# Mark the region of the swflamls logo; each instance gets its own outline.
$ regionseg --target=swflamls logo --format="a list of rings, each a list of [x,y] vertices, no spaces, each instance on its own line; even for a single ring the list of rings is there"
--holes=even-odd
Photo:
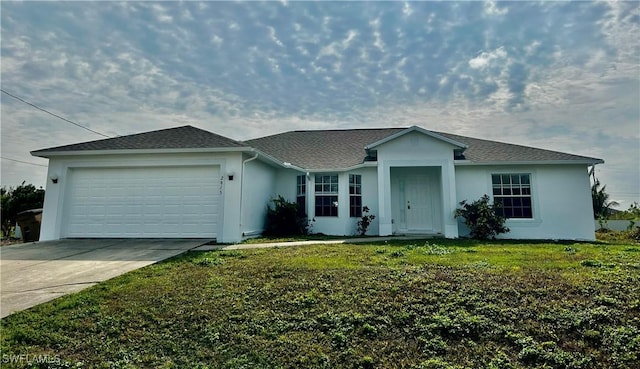
[[[9,364],[11,363],[16,364],[20,363],[21,364],[33,365],[34,364],[60,364],[62,359],[57,355],[51,355],[45,354],[41,355],[29,354],[2,354],[1,359],[1,364]]]

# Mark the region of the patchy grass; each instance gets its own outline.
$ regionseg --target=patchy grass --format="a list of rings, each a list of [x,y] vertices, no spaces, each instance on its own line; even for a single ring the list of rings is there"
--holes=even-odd
[[[303,235],[291,237],[263,237],[249,238],[242,242],[244,244],[271,243],[289,242],[306,241],[317,241],[336,240],[340,240],[354,238],[358,238],[375,237],[373,236],[336,236],[320,234],[310,234],[308,235]]]
[[[632,229],[624,231],[614,231],[605,229],[601,229],[596,231],[596,238],[599,242],[610,243],[631,243],[640,244],[640,227],[636,227]]]
[[[35,367],[301,368],[637,368],[640,360],[640,246],[627,244],[477,242],[458,240],[398,241],[365,245],[334,245],[191,253],[116,278],[71,296],[64,297],[3,319],[1,343],[3,367],[28,366],[28,358]],[[52,359],[43,364],[37,364],[38,357]]]

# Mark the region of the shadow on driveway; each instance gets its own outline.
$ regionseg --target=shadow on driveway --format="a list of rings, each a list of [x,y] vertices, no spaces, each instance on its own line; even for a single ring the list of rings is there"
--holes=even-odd
[[[70,239],[5,246],[0,249],[0,316],[4,317],[14,312],[26,309],[69,293],[76,292],[100,282],[177,255],[202,245],[210,241],[205,239]]]

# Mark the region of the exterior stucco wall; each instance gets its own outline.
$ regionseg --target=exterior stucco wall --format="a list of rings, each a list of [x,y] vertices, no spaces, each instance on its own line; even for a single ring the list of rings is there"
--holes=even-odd
[[[384,236],[393,234],[393,216],[391,196],[392,191],[391,184],[391,168],[396,167],[408,168],[413,167],[431,167],[440,169],[440,189],[442,201],[441,216],[442,233],[448,238],[458,238],[458,226],[453,216],[457,203],[455,186],[456,180],[453,159],[455,146],[445,142],[418,132],[412,132],[381,145],[377,149],[378,155],[379,215],[379,235]]]
[[[115,168],[122,167],[131,168],[183,166],[193,165],[202,166],[218,166],[220,171],[222,184],[222,193],[217,234],[218,242],[235,242],[240,241],[240,193],[240,178],[229,181],[227,173],[241,173],[242,161],[242,153],[167,153],[165,154],[150,154],[102,155],[96,156],[86,155],[55,157],[49,159],[49,165],[43,213],[43,218],[40,236],[40,241],[60,239],[63,235],[64,211],[68,196],[65,192],[71,171],[75,168]],[[58,178],[58,183],[53,183],[50,178],[54,176]]]
[[[349,174],[362,175],[362,204],[370,209],[369,214],[378,215],[378,202],[377,170],[374,166],[370,168],[361,168],[346,172],[309,173],[310,174],[288,169],[281,169],[277,171],[276,188],[276,193],[289,201],[296,201],[296,180],[298,175],[305,175],[307,179],[307,213],[312,227],[310,231],[314,233],[321,233],[329,235],[353,235],[357,233],[357,222],[360,218],[350,217],[349,208]],[[338,217],[315,216],[315,174],[333,174],[338,175]],[[369,227],[367,234],[378,234],[378,223],[376,218]]]
[[[242,219],[241,228],[243,237],[248,237],[260,235],[264,229],[267,207],[270,200],[276,196],[276,177],[277,169],[259,160],[255,160],[245,157],[245,160],[252,160],[246,162],[242,180],[243,191],[242,192]]]
[[[531,173],[532,204],[533,208],[533,219],[509,219],[506,224],[512,230],[501,238],[524,239],[557,239],[594,240],[593,214],[589,179],[586,165],[537,165],[533,166],[456,166],[456,190],[458,200],[475,201],[485,194],[492,196],[491,174],[508,173]],[[468,228],[460,221],[460,235],[468,235]]]

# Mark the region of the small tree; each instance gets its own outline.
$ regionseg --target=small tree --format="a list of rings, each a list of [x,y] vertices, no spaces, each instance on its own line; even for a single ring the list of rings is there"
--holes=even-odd
[[[308,230],[307,217],[300,214],[298,210],[298,204],[294,202],[289,202],[281,196],[278,197],[271,200],[273,204],[273,208],[269,205],[267,205],[267,216],[264,235],[278,237],[300,235],[307,234]]]
[[[595,166],[590,169],[589,173],[593,179],[593,183],[591,189],[592,195],[592,199],[594,215],[594,219],[608,219],[611,211],[611,208],[619,205],[618,202],[609,200],[610,197],[608,193],[606,193],[606,185],[601,185],[600,181],[595,176]]]
[[[1,200],[2,233],[4,238],[8,238],[12,228],[16,222],[16,215],[22,211],[39,208],[43,208],[45,190],[41,188],[37,189],[34,185],[30,184],[26,185],[24,181],[20,186],[13,188],[2,187],[0,190]]]
[[[478,239],[484,239],[495,238],[496,235],[509,232],[511,230],[504,225],[506,220],[499,212],[501,205],[497,203],[491,204],[489,196],[486,194],[479,199],[469,204],[466,199],[459,203],[462,208],[455,209],[455,218],[462,217],[464,221],[470,230],[470,237]]]
[[[370,209],[366,206],[365,205],[362,209],[362,217],[358,220],[357,224],[357,228],[358,234],[362,236],[366,235],[368,228],[373,221],[376,217],[372,214],[368,214]]]

